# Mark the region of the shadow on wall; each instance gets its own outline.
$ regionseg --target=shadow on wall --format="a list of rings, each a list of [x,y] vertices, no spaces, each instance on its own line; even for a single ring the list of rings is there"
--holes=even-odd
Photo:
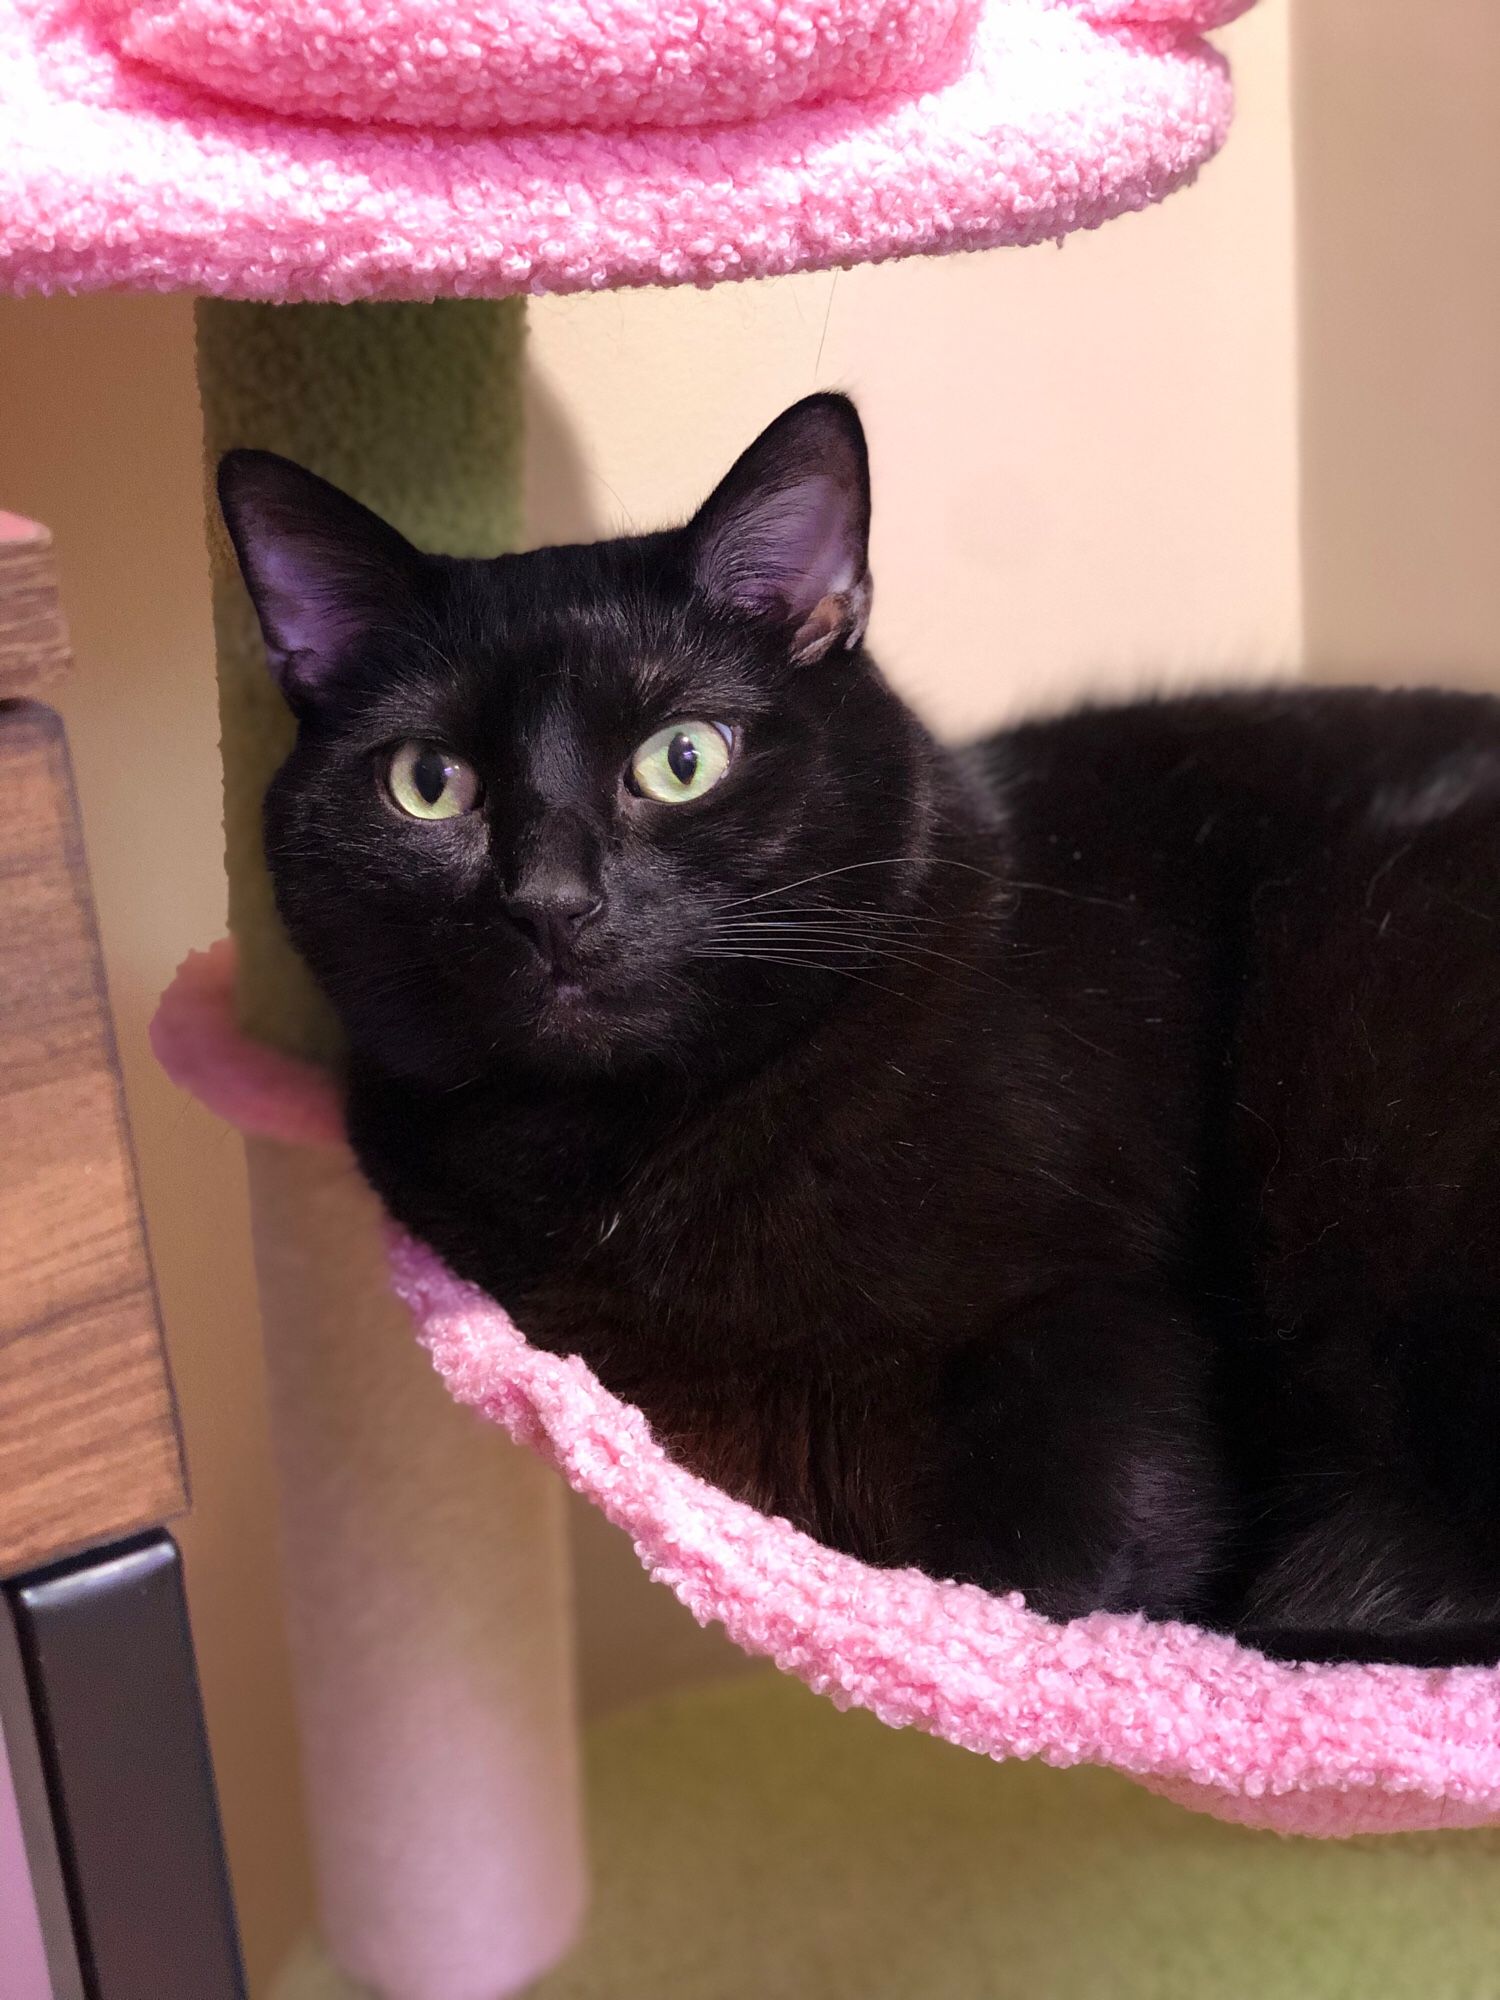
[[[525,455],[523,514],[527,546],[589,542],[609,532],[593,511],[589,498],[590,474],[582,449],[559,400],[535,366],[525,370],[523,395],[526,450]]]

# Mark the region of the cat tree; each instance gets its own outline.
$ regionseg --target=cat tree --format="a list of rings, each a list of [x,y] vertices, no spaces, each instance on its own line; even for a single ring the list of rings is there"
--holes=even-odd
[[[1249,0],[706,0],[671,10],[643,0],[163,0],[0,0],[0,283],[22,291],[124,286],[197,292],[206,453],[241,443],[285,451],[355,492],[419,542],[463,554],[514,545],[518,537],[518,390],[525,292],[724,280],[901,256],[1051,240],[1160,198],[1192,178],[1228,128],[1228,75],[1203,36]],[[212,977],[202,982],[198,1045],[248,1124],[252,1201],[284,1519],[287,1589],[324,1937],[335,1965],[389,2000],[487,2000],[516,1990],[567,1947],[583,1897],[559,1490],[540,1466],[460,1416],[438,1390],[387,1287],[375,1207],[337,1148],[285,1143],[334,1134],[332,1099],[294,1060],[338,1063],[331,1023],[276,924],[258,848],[258,801],[289,732],[218,529],[212,530],[237,1016],[261,1052],[213,1030]],[[1492,1819],[1500,1789],[1471,1732],[1496,1741],[1488,1687],[1336,1682],[1312,1702],[1292,1669],[1263,1685],[1227,1654],[1218,1673],[1191,1639],[1144,1634],[1124,1672],[1114,1637],[1045,1639],[1012,1606],[939,1612],[927,1597],[873,1611],[916,1620],[891,1659],[873,1660],[856,1619],[835,1642],[813,1612],[776,1601],[805,1552],[765,1547],[756,1523],[726,1523],[707,1494],[637,1503],[601,1482],[599,1452],[645,1448],[629,1417],[527,1373],[502,1327],[408,1263],[433,1350],[455,1387],[552,1453],[636,1532],[645,1553],[702,1612],[741,1619],[739,1636],[842,1695],[994,1752],[1127,1759],[1113,1730],[1151,1736],[1139,1773],[1264,1821],[1255,1798],[1332,1794],[1325,1830]],[[1274,1712],[1278,1765],[1224,1750],[1228,1717],[1252,1746]],[[818,1592],[822,1609],[866,1602],[867,1578],[841,1573]],[[688,1536],[661,1544],[661,1510],[687,1504]],[[1364,1740],[1345,1728],[1354,1707],[1386,1698]],[[937,1665],[914,1648],[945,1633]]]

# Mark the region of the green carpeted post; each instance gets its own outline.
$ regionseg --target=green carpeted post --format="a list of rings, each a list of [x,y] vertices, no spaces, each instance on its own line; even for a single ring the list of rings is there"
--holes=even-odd
[[[197,303],[198,368],[209,474],[224,450],[248,444],[296,459],[361,499],[420,545],[454,554],[497,553],[519,541],[522,432],[520,381],[525,328],[523,301],[277,306],[208,299]],[[209,511],[225,786],[225,814],[230,928],[238,944],[242,1025],[290,1052],[328,1057],[336,1047],[334,1025],[276,921],[261,852],[260,805],[266,784],[291,744],[292,721],[266,670],[259,633],[211,493]]]
[[[286,1603],[322,1929],[333,1961],[386,2000],[499,2000],[552,1963],[573,1936],[582,1896],[566,1554],[560,1486],[542,1467],[454,1408],[434,1379],[386,1285],[376,1205],[347,1158],[251,1142],[247,1150],[272,1423],[281,1494]],[[348,489],[421,544],[451,553],[496,553],[519,536],[521,302],[270,306],[207,300],[198,306],[199,367],[209,473],[221,451],[240,444],[281,451]],[[336,1027],[277,921],[261,854],[260,799],[292,736],[214,505],[210,504],[231,926],[238,945],[240,1015],[255,1035],[288,1051],[337,1062]]]

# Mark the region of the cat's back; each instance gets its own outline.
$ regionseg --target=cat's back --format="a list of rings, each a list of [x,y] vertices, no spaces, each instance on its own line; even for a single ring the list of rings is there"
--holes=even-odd
[[[1011,935],[1019,979],[1103,1054],[1080,1053],[1090,1100],[1107,1104],[1121,1069],[1137,1083],[1138,1132],[1150,1131],[1164,1101],[1183,1112],[1163,1153],[1192,1125],[1216,1282],[1225,1294],[1256,1294],[1279,1326],[1349,1324],[1357,1300],[1371,1325],[1404,1310],[1434,1279],[1500,1306],[1500,847],[1500,702],[1480,694],[1288,689],[1083,711],[1002,734],[971,754],[1002,810],[1018,894]]]
[[[1343,843],[1395,846],[1415,832],[1457,817],[1467,822],[1500,816],[1500,699],[1438,690],[1278,688],[1087,708],[1001,732],[966,754],[1003,813],[1017,873],[1039,868],[1056,886],[1098,891],[1250,894],[1304,860]]]

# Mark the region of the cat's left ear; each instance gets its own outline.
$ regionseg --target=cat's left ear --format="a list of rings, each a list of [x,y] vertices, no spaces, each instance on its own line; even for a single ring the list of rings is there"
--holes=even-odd
[[[801,664],[820,659],[836,645],[852,650],[863,640],[871,603],[868,546],[871,507],[868,456],[863,430],[853,403],[841,394],[817,394],[789,408],[745,451],[688,527],[694,583],[714,603],[740,614],[775,622],[785,633],[791,658]]]

